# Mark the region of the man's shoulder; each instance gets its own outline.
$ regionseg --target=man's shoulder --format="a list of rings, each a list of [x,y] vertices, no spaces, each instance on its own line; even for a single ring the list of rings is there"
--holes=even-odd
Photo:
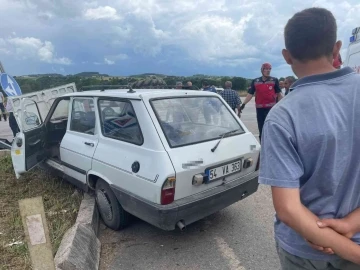
[[[234,95],[238,96],[238,92],[235,90],[231,89],[231,91],[233,94]]]
[[[268,81],[272,82],[276,82],[279,80],[275,77],[270,76],[267,80]]]
[[[270,121],[285,125],[289,124],[292,120],[292,111],[297,110],[298,110],[298,104],[297,99],[284,98],[273,107],[270,111],[266,119],[266,121]]]

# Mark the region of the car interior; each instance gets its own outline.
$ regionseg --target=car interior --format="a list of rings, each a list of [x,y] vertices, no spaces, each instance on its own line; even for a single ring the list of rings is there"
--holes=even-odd
[[[59,101],[54,110],[49,112],[50,120],[45,123],[47,131],[47,135],[46,139],[48,152],[48,156],[52,158],[60,160],[60,144],[66,132],[68,120],[68,114],[57,114],[57,109],[58,111],[59,106],[65,106],[65,108],[68,108],[70,99],[64,99]]]

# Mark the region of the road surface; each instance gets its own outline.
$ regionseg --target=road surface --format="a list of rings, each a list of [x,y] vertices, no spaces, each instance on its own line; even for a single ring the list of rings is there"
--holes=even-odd
[[[138,219],[126,229],[116,232],[102,225],[100,231],[100,240],[102,244],[102,250],[100,266],[100,270],[131,269],[161,270],[176,269],[194,269],[198,270],[202,269],[257,270],[279,270],[280,268],[273,238],[273,226],[274,212],[269,188],[261,185],[257,193],[219,212],[188,226],[185,232],[176,231],[168,232],[156,228]],[[250,131],[258,135],[254,102],[252,101],[245,108],[241,118]]]

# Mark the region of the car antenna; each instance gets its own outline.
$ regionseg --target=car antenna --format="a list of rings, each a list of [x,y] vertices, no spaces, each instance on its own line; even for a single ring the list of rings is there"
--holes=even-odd
[[[128,93],[133,93],[137,92],[133,90],[131,85],[130,84],[129,89],[127,92]]]

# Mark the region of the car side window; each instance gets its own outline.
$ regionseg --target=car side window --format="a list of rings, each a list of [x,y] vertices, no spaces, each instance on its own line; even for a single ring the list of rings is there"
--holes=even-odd
[[[105,137],[109,137],[115,139],[139,145],[143,144],[143,138],[139,124],[137,119],[132,105],[130,101],[119,100],[103,99],[99,99],[98,104],[99,109],[99,113],[101,120],[101,127],[102,133]]]
[[[55,110],[54,110],[52,115],[50,119],[50,121],[57,120],[61,120],[68,119],[68,111],[70,100],[71,99],[62,99],[56,106]]]
[[[86,98],[80,99],[81,98],[77,98],[73,100],[71,115],[70,130],[73,131],[94,135],[95,133],[95,125],[96,121],[94,105],[93,99]]]

